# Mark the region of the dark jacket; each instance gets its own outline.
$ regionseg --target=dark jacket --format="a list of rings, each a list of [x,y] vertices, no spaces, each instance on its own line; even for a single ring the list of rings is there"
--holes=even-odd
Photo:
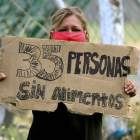
[[[28,139],[26,140],[101,140],[102,138],[102,114],[98,113],[96,113],[90,116],[87,116],[75,114],[68,112],[66,107],[63,103],[59,103],[57,110],[54,112],[50,112],[52,113],[37,111],[33,111],[33,122],[29,132]]]

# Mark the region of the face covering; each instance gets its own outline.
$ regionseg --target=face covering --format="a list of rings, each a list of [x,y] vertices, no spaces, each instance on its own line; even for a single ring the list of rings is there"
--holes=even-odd
[[[85,42],[86,41],[85,38],[85,31],[80,31],[82,32],[53,32],[53,40],[59,40],[72,41],[81,42]]]

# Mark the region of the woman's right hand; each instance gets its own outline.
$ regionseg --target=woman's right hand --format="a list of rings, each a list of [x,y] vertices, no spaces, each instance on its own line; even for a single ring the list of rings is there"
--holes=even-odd
[[[4,73],[0,73],[0,80],[2,80],[6,78],[6,75]]]

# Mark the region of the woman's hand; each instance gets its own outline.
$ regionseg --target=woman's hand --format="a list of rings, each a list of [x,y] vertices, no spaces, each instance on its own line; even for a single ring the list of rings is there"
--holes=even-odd
[[[2,80],[6,78],[6,75],[4,73],[0,73],[0,80]]]
[[[132,84],[134,83],[128,80],[125,85],[125,92],[130,95],[130,97],[136,96],[137,89],[136,88],[134,84]]]

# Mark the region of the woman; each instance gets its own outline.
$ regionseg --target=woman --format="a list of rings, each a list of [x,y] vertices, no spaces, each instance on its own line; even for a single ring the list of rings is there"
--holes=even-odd
[[[33,122],[29,132],[28,139],[29,140],[44,140],[48,139],[53,140],[57,139],[60,140],[101,140],[102,138],[102,114],[98,113],[96,113],[90,116],[79,115],[77,114],[73,114],[67,111],[67,108],[61,103],[60,102],[56,111],[51,113],[38,111],[33,111]],[[65,40],[83,42],[89,42],[89,35],[87,29],[86,21],[84,16],[80,9],[75,7],[68,7],[57,11],[52,17],[52,25],[50,31],[50,39],[59,40]],[[131,81],[127,81],[125,88],[126,93],[130,94],[131,97],[136,95],[136,89],[134,85]],[[0,79],[4,79],[5,78],[4,74],[0,73]]]

